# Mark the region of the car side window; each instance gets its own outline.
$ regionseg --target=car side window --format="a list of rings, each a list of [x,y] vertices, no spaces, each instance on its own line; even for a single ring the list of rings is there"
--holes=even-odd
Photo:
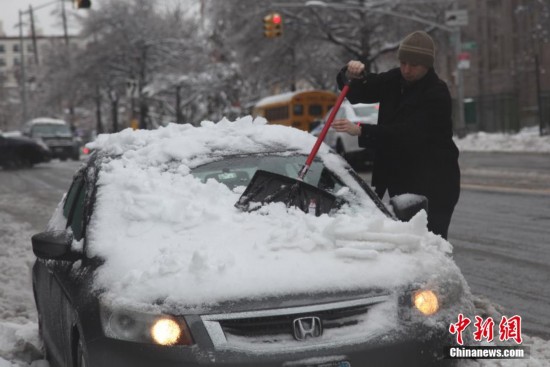
[[[85,200],[86,195],[85,183],[82,177],[75,179],[68,193],[63,209],[63,214],[67,219],[67,227],[71,227],[74,236],[76,240],[80,240],[83,235],[84,223],[83,225]]]
[[[82,187],[79,191],[72,211],[72,215],[69,221],[69,224],[72,229],[74,237],[77,241],[83,238],[84,221],[85,195],[86,194],[85,185],[82,185]]]
[[[79,177],[74,180],[73,183],[70,188],[65,201],[63,209],[63,214],[65,218],[69,218],[71,208],[72,208],[76,197],[82,185],[82,178]]]

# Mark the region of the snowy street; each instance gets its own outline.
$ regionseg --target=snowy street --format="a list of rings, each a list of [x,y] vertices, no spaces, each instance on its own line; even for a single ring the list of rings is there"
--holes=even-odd
[[[546,339],[550,339],[550,290],[547,285],[550,274],[550,248],[547,241],[550,236],[550,158],[548,154],[531,154],[462,152],[460,160],[462,175],[462,192],[450,227],[449,240],[454,247],[454,258],[467,280],[474,294],[485,296],[492,302],[504,308],[504,312],[523,316],[523,330]],[[368,172],[363,172],[363,177],[370,181]]]
[[[34,360],[41,359],[40,342],[38,337],[37,320],[31,285],[30,270],[35,258],[32,252],[30,236],[44,229],[52,211],[60,200],[74,172],[80,163],[55,161],[29,169],[16,171],[0,171],[0,244],[0,296],[2,300],[0,304],[0,367],[27,365]]]
[[[549,276],[550,249],[548,245],[550,222],[550,197],[547,177],[549,168],[549,154],[510,155],[466,153],[462,163],[464,189],[451,226],[450,241],[455,246],[454,257],[476,296],[486,299],[483,307],[497,307],[506,315],[518,314],[522,316],[525,344],[531,346],[531,353],[537,358],[523,361],[509,360],[462,361],[464,366],[550,366],[550,317],[547,306],[550,301],[547,284]],[[29,238],[45,227],[51,213],[67,188],[73,174],[80,163],[54,161],[31,169],[15,171],[0,171],[0,273],[2,302],[0,306],[0,367],[48,365],[41,358],[36,315],[30,280],[30,268],[34,261]],[[530,171],[532,188],[530,193],[522,179]]]
[[[550,250],[548,239],[550,235],[550,160],[548,155],[480,154],[469,153],[462,156],[461,163],[463,168],[462,191],[451,225],[449,239],[454,248],[454,258],[467,280],[474,294],[482,295],[503,307],[505,313],[522,315],[523,329],[530,334],[550,339],[550,289],[547,284],[550,277]]]
[[[550,367],[550,0],[321,0],[281,1],[265,0],[0,0],[0,325],[0,367]]]

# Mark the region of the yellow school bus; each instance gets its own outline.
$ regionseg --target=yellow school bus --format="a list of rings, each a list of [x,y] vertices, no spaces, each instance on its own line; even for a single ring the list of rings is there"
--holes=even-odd
[[[310,90],[306,91],[301,91],[291,92],[270,96],[262,99],[255,104],[253,111],[253,116],[262,116],[266,118],[269,123],[290,126],[306,131],[310,131],[315,127],[314,122],[321,120],[324,116],[336,102],[337,95],[329,91],[319,90]]]

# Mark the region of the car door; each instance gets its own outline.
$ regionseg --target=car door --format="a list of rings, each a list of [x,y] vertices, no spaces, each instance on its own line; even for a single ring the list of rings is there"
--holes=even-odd
[[[74,262],[57,260],[37,260],[33,272],[37,297],[36,301],[41,323],[41,330],[49,360],[55,365],[70,366],[72,362],[71,346],[71,330],[74,318],[73,299],[75,284],[75,277],[73,269]],[[86,183],[83,175],[79,175],[74,180],[65,199],[63,207],[63,216],[67,221],[67,230],[72,231],[75,241],[82,240],[84,224],[84,212],[86,193]]]
[[[0,136],[0,166],[4,167],[5,168],[11,168],[13,163],[13,151],[14,149],[13,144],[10,138],[6,138],[2,136]]]
[[[3,166],[4,164],[5,157],[7,153],[7,145],[6,141],[4,137],[0,135],[0,166]]]

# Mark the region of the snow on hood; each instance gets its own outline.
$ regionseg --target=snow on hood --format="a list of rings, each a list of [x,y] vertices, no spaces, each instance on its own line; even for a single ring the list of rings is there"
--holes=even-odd
[[[212,304],[233,299],[254,298],[292,293],[350,290],[377,287],[399,287],[416,280],[435,281],[449,276],[462,279],[460,272],[450,257],[451,245],[440,237],[428,232],[426,213],[422,211],[407,223],[397,222],[387,217],[372,204],[365,201],[351,207],[346,206],[333,215],[312,216],[276,202],[252,213],[242,212],[233,206],[245,188],[230,189],[214,180],[203,183],[189,174],[192,168],[212,159],[212,154],[227,154],[255,152],[281,147],[295,149],[308,154],[316,139],[309,134],[293,128],[266,124],[265,120],[246,117],[233,122],[223,120],[218,123],[204,122],[201,127],[172,124],[154,131],[128,129],[116,134],[102,135],[88,146],[122,157],[104,163],[99,177],[95,211],[88,232],[88,249],[92,255],[99,255],[106,259],[96,274],[96,286],[119,298],[136,302],[152,302],[159,299],[190,304]],[[343,176],[346,183],[353,184],[341,161],[323,145],[319,154],[325,163]]]

